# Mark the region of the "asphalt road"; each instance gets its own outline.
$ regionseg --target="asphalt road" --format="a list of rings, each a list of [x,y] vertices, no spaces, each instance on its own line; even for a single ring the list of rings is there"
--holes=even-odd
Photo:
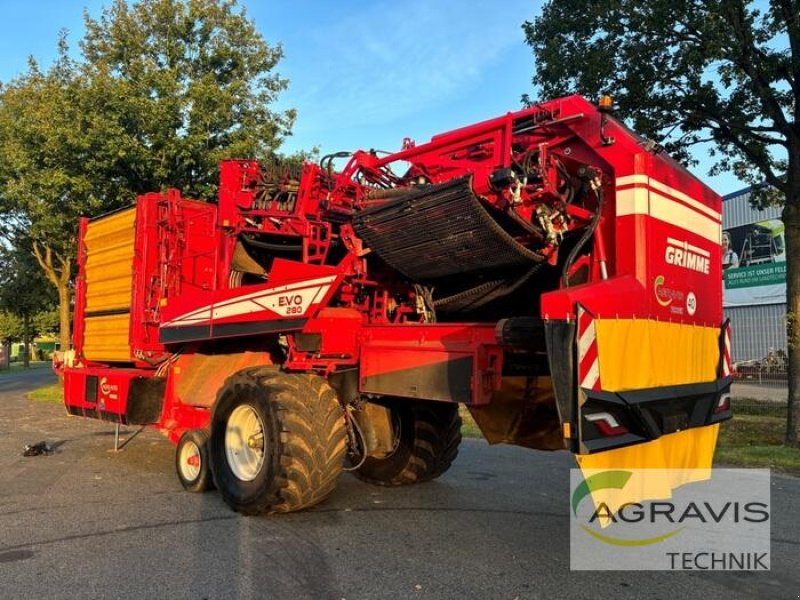
[[[289,515],[244,518],[228,510],[216,493],[196,495],[183,492],[174,473],[172,447],[157,434],[145,431],[118,453],[113,454],[113,428],[107,424],[66,416],[60,407],[25,400],[23,392],[53,377],[44,371],[0,377],[0,599],[99,598],[221,599],[226,598],[419,599],[482,598],[703,599],[799,598],[800,572],[797,566],[800,547],[800,478],[772,476],[773,528],[772,571],[759,573],[645,572],[573,572],[569,571],[568,470],[573,464],[568,453],[538,453],[510,447],[490,447],[480,440],[466,440],[454,467],[437,482],[396,489],[375,488],[344,475],[334,496],[313,510]],[[42,440],[58,446],[56,455],[22,458],[23,445]]]

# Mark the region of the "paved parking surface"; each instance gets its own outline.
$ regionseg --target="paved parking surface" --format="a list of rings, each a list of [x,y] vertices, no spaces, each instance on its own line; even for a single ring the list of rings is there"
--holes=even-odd
[[[23,392],[52,377],[44,371],[0,377],[0,598],[149,598],[190,599],[255,598],[391,599],[507,598],[711,599],[792,598],[800,597],[800,527],[796,516],[800,510],[800,479],[773,476],[773,555],[770,573],[569,572],[568,470],[573,463],[567,453],[538,453],[510,447],[490,447],[481,441],[466,441],[452,470],[435,483],[396,489],[373,488],[346,474],[333,497],[313,510],[289,515],[244,518],[228,510],[216,493],[196,495],[183,492],[174,473],[172,447],[156,433],[145,431],[118,453],[113,453],[113,428],[107,424],[65,416],[62,408],[26,400]],[[23,459],[22,446],[42,440],[58,446],[56,455]]]

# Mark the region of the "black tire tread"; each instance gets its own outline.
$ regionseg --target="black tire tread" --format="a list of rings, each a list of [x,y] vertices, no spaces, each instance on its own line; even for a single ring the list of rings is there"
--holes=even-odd
[[[257,386],[268,390],[268,401],[279,431],[276,448],[275,472],[268,492],[255,501],[232,506],[242,514],[280,513],[296,511],[318,504],[332,493],[343,468],[346,445],[343,411],[334,391],[322,377],[310,374],[285,373],[271,367],[260,367],[243,370],[231,377],[220,392],[221,398],[229,388]]]
[[[362,468],[354,472],[359,479],[372,484],[383,486],[399,486],[430,481],[439,477],[448,470],[457,456],[461,438],[461,428],[462,422],[457,405],[431,402],[412,402],[405,400],[399,400],[396,410],[410,410],[413,424],[413,439],[401,439],[401,444],[407,444],[404,453],[395,457],[391,456],[385,459],[368,459]],[[388,465],[390,460],[396,465],[393,471],[373,468],[383,463]],[[400,405],[399,402],[408,402],[409,406]]]

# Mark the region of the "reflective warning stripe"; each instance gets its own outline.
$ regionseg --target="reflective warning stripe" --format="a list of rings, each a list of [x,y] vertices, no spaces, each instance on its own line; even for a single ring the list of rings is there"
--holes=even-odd
[[[730,376],[732,371],[731,350],[731,328],[729,322],[725,327],[723,349],[722,372],[722,376],[726,377]]]
[[[580,386],[586,389],[599,390],[601,386],[600,378],[599,359],[594,321],[593,316],[578,304],[577,334],[578,340],[578,366]]]

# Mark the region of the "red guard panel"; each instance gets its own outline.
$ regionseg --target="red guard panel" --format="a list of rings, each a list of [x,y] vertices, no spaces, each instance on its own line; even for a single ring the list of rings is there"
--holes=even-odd
[[[502,353],[496,345],[494,326],[475,324],[395,326],[367,326],[361,333],[360,389],[362,393],[477,404],[488,402],[492,392],[499,384],[502,371]]]

